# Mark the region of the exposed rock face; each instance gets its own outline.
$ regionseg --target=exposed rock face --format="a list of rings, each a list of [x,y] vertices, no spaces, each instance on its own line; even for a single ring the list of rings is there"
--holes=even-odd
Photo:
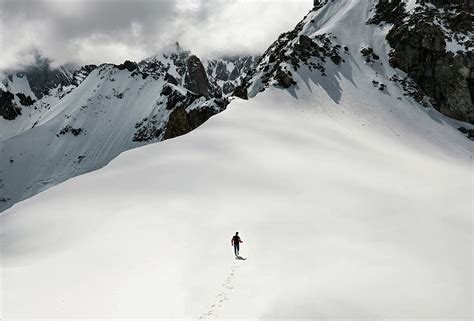
[[[405,18],[407,14],[405,10],[405,3],[401,0],[380,0],[376,5],[376,12],[373,18],[371,18],[367,23],[374,24],[378,24],[384,22],[392,23],[396,23],[400,21]]]
[[[11,92],[6,92],[0,89],[0,116],[7,120],[11,120],[15,119],[18,115],[21,115],[21,109],[15,104],[14,100],[14,96]]]
[[[131,72],[138,69],[138,67],[137,63],[127,60],[122,64],[118,65],[117,64],[117,68],[121,70],[125,70],[125,69]]]
[[[173,51],[147,58],[138,64],[139,72],[147,72],[154,80],[162,79],[166,82],[162,88],[155,107],[148,116],[136,123],[133,141],[140,142],[160,141],[185,134],[200,125],[210,117],[224,110],[228,104],[227,99],[222,98],[222,90],[215,78],[207,74],[204,66],[198,57],[183,49],[176,43]],[[220,64],[219,71],[221,76],[225,77],[225,64]]]
[[[232,93],[246,75],[254,68],[257,58],[253,56],[237,56],[235,57],[223,57],[207,61],[206,71],[209,79],[213,82],[217,83],[222,89],[223,94],[226,95]]]
[[[16,95],[20,100],[21,105],[26,106],[30,106],[34,104],[35,100],[34,100],[29,96],[24,95],[26,94],[21,93],[17,93]]]
[[[217,113],[215,108],[204,107],[202,108],[194,109],[189,112],[187,116],[189,125],[191,129],[192,130],[198,127],[208,120],[211,117]],[[221,110],[225,109],[226,105],[227,107],[228,102],[222,100],[221,105]]]
[[[225,99],[221,100],[214,100],[215,105],[213,106],[196,108],[186,112],[186,110],[183,106],[179,106],[170,113],[163,139],[168,139],[180,136],[188,133],[201,125],[214,115],[225,109],[228,104],[228,100]]]
[[[191,127],[188,121],[188,117],[184,107],[177,107],[169,116],[169,120],[165,132],[164,139],[168,139],[179,136],[183,135],[191,131]]]
[[[246,84],[242,84],[238,86],[237,86],[234,91],[233,94],[234,96],[247,100],[248,98],[248,94],[246,86]]]
[[[288,88],[296,83],[293,79],[291,75],[291,73],[283,71],[283,70],[280,69],[276,71],[275,78],[279,85],[280,86],[284,88]]]
[[[371,19],[370,23],[379,23],[383,21],[394,23],[393,27],[388,34],[387,39],[392,48],[390,63],[394,66],[406,72],[411,78],[415,80],[424,93],[431,97],[433,106],[447,116],[463,121],[474,123],[474,118],[473,100],[474,96],[474,60],[472,36],[474,15],[472,11],[472,1],[450,1],[432,0],[428,2],[438,7],[425,5],[428,1],[418,1],[421,5],[417,7],[410,13],[401,13],[405,6],[399,0],[390,2],[382,0],[377,4],[377,19]],[[406,17],[403,21],[400,17]]]
[[[70,133],[75,136],[77,136],[85,132],[82,128],[75,128],[70,125],[65,125],[67,126],[62,127],[56,136],[59,137],[60,135],[64,135],[68,133]]]
[[[364,57],[366,62],[368,63],[372,63],[380,58],[377,54],[375,54],[372,48],[368,47],[366,48],[362,48],[360,52]]]
[[[73,85],[78,86],[93,70],[97,69],[97,65],[96,65],[90,64],[92,65],[86,65],[76,70],[73,74],[73,82],[72,80]]]
[[[208,79],[203,65],[198,57],[193,55],[188,58],[187,63],[187,72],[185,78],[185,87],[194,93],[198,95],[208,97],[209,93],[208,89]]]
[[[191,54],[190,50],[185,50],[176,43],[173,51],[154,56],[141,61],[138,65],[140,71],[147,74],[151,75],[154,79],[158,79],[164,77],[164,80],[170,84],[183,86],[194,93],[198,96],[203,96],[209,98],[220,98],[222,95],[222,90],[216,82],[208,77],[205,71],[203,64],[197,56]]]
[[[166,73],[164,79],[166,81],[169,83],[170,83],[174,85],[178,85],[178,83],[177,79],[168,73]]]
[[[235,80],[241,75],[241,71],[235,67],[234,67],[231,72],[229,76],[229,80]]]
[[[229,73],[228,73],[226,64],[222,61],[219,61],[216,66],[216,79],[219,79],[225,81],[229,80]]]

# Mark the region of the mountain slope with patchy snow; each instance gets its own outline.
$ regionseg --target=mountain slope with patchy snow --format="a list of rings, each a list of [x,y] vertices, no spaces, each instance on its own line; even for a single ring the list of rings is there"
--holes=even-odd
[[[209,77],[215,80],[215,81],[222,89],[224,94],[231,94],[235,89],[248,74],[251,73],[258,59],[253,56],[245,56],[241,57],[225,57],[210,59],[206,62],[206,71]]]
[[[0,215],[0,235],[3,319],[24,318],[122,318],[244,319],[255,320],[292,319],[325,320],[329,319],[472,320],[472,143],[455,128],[459,124],[405,94],[405,88],[391,78],[399,72],[388,65],[388,45],[384,38],[389,29],[367,24],[374,1],[331,1],[309,14],[286,40],[284,35],[262,58],[268,65],[259,64],[246,86],[251,100],[234,99],[227,109],[187,135],[123,153],[103,169],[74,178],[14,206]],[[247,261],[234,261],[229,239],[238,230],[244,242],[241,252]],[[288,60],[269,57],[275,52],[288,56]],[[288,88],[282,88],[289,76]]]

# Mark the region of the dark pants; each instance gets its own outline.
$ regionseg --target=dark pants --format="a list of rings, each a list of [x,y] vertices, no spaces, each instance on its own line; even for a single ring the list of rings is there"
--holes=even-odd
[[[239,254],[239,243],[235,243],[237,244],[234,244],[234,252],[237,257]]]

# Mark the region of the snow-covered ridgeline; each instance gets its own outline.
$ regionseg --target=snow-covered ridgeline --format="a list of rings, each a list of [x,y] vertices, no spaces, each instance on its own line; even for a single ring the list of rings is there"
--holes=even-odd
[[[210,96],[218,94],[216,88],[208,83],[209,95],[202,97],[185,88],[193,85],[199,75],[190,73],[186,64],[190,54],[175,60],[176,52],[163,54],[160,60],[154,57],[137,65],[131,62],[127,62],[121,65],[105,64],[98,66],[84,66],[75,73],[71,85],[67,87],[61,85],[50,89],[47,95],[27,106],[21,106],[21,113],[13,120],[0,118],[1,145],[0,174],[0,211],[20,201],[67,179],[102,167],[124,150],[183,134],[195,128],[208,118],[224,109],[227,104],[226,100]],[[26,87],[17,86],[22,93],[28,92]],[[14,76],[15,84],[20,83]],[[29,84],[25,77],[25,86]],[[15,88],[9,83],[9,88]]]

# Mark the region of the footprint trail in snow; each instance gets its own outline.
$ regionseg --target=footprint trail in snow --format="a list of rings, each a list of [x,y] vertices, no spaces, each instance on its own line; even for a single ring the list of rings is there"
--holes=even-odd
[[[217,318],[217,313],[220,308],[229,300],[230,294],[234,288],[234,280],[238,266],[238,261],[234,261],[231,267],[230,273],[222,284],[219,292],[214,299],[213,303],[209,307],[199,318],[199,321],[203,321]]]

